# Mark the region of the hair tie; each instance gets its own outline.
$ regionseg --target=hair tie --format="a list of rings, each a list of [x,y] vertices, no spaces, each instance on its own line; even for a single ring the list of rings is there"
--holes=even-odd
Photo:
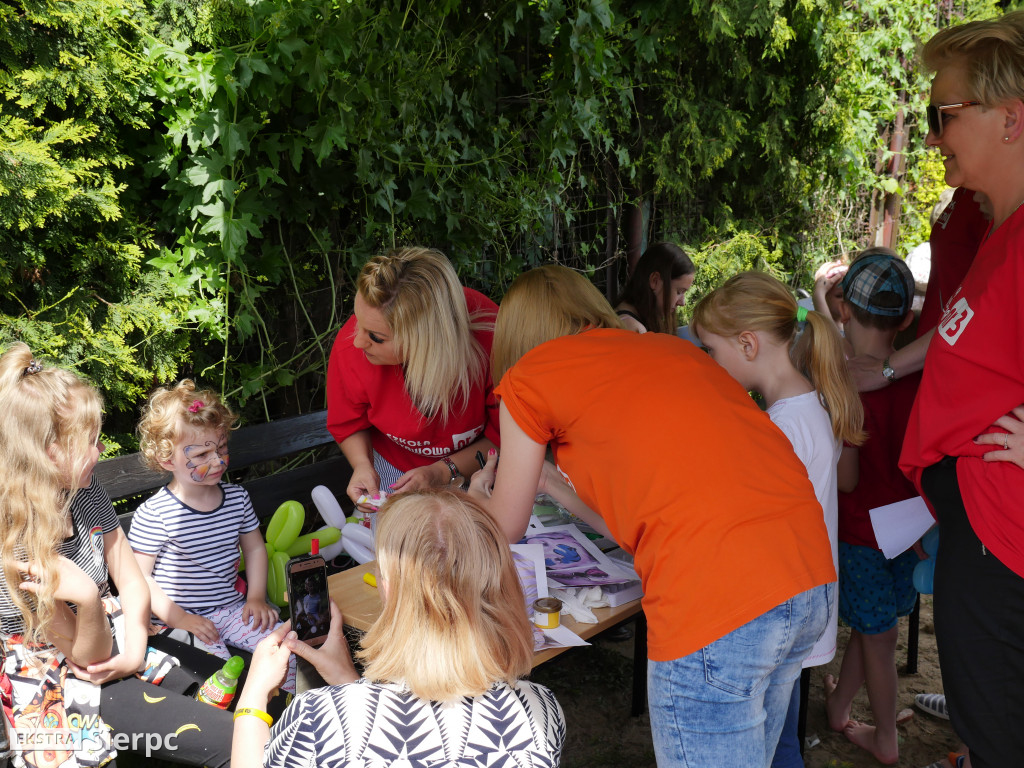
[[[39,373],[43,370],[42,366],[37,360],[33,358],[28,365],[24,370],[22,375],[26,376]]]
[[[798,305],[796,314],[796,318],[797,322],[805,322],[808,315],[808,311],[806,307]]]
[[[188,408],[189,412],[194,414],[199,412],[205,405],[203,401],[196,399],[192,403]]]

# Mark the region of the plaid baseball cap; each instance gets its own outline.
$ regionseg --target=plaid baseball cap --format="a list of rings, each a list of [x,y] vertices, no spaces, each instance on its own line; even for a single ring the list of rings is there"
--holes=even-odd
[[[892,317],[902,317],[911,309],[915,287],[913,274],[904,261],[890,252],[869,252],[853,261],[842,281],[843,299],[871,314]]]

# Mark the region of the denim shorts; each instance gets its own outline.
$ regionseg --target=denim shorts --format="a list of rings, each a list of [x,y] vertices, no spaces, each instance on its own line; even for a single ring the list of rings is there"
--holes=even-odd
[[[813,588],[786,601],[698,651],[676,660],[648,663],[648,691],[652,735],[659,768],[746,768],[770,765],[787,712],[794,686],[800,675],[802,663],[826,627],[829,617],[829,607],[836,587],[834,583]]]

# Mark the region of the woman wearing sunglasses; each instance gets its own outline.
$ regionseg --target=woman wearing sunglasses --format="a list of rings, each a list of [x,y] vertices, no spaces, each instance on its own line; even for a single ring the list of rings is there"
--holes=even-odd
[[[1024,291],[1024,69],[1024,12],[1013,12],[993,21],[975,22],[941,31],[923,49],[924,64],[933,72],[927,143],[942,152],[946,183],[983,192],[992,204],[993,224],[960,288],[945,301],[944,313],[928,349],[926,365],[901,456],[901,466],[933,506],[942,531],[935,578],[935,624],[944,686],[953,726],[968,746],[973,767],[1020,765],[1024,755],[1024,732],[1018,721],[1024,705],[1024,611],[1024,527],[1019,504],[1024,494],[1024,427],[1013,413],[1024,401],[1024,306],[1019,299]]]

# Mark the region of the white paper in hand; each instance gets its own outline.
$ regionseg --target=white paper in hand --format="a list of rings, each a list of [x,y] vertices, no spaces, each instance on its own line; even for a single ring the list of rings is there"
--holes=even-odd
[[[907,550],[917,541],[934,525],[935,521],[922,498],[918,496],[910,499],[870,510],[869,514],[876,539],[880,549],[887,559],[893,559]]]

